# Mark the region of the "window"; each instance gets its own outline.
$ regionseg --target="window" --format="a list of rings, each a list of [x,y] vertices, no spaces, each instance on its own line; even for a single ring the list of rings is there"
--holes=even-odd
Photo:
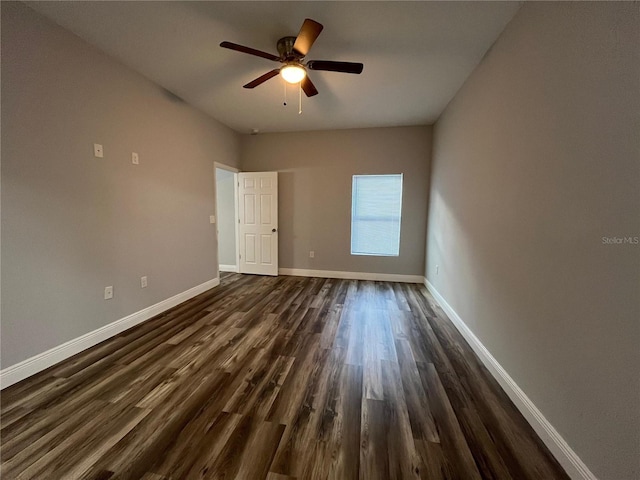
[[[361,255],[398,256],[399,252],[403,174],[393,174],[391,175],[354,175],[352,189],[351,255]]]

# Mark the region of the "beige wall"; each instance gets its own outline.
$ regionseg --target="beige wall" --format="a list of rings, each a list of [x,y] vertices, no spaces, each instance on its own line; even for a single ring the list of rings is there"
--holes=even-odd
[[[235,204],[234,172],[218,168],[216,171],[216,189],[217,211],[218,244],[219,264],[226,265],[237,266],[236,253],[236,236],[235,227],[236,223]]]
[[[595,474],[602,480],[631,480],[640,478],[640,244],[603,245],[602,237],[640,236],[640,118],[639,3],[526,3],[442,115],[435,128],[426,271],[430,281]]]
[[[238,157],[238,136],[227,128],[167,94],[152,83],[38,15],[22,3],[2,2],[2,167],[2,367],[9,366],[216,277],[217,273],[217,250],[214,226],[209,223],[209,216],[215,213],[213,170],[214,161],[235,165]],[[93,158],[93,142],[104,144],[104,159]],[[104,286],[114,285],[114,299],[103,301]],[[140,166],[131,165],[132,151],[140,154]],[[149,288],[140,289],[140,276],[148,275]]]
[[[244,171],[279,171],[279,259],[281,268],[423,275],[424,245],[427,209],[429,164],[431,147],[431,127],[399,127],[332,131],[246,135],[242,137],[241,163]],[[350,251],[351,183],[353,174],[386,174],[404,173],[400,253],[399,257],[351,256]],[[315,251],[315,258],[309,258],[309,250]]]

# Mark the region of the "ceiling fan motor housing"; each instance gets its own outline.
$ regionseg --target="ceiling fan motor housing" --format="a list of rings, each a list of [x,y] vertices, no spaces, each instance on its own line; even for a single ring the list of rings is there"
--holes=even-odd
[[[288,62],[293,62],[291,61],[299,62],[304,56],[294,51],[293,47],[295,43],[297,37],[290,36],[286,36],[278,40],[277,45],[277,49],[280,56],[283,61]]]

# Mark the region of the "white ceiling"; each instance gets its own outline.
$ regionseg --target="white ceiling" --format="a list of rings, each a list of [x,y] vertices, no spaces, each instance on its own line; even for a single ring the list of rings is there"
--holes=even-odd
[[[405,2],[397,1],[199,2],[158,2],[136,1],[58,2],[28,2],[30,6],[168,90],[237,131],[247,133],[254,129],[267,132],[432,124],[521,5],[519,2]],[[218,43],[225,40],[277,54],[276,43],[280,37],[297,34],[303,21],[307,17],[323,23],[324,29],[306,59],[363,62],[365,71],[360,75],[313,71],[309,74],[320,94],[309,99],[303,96],[303,115],[298,115],[298,90],[294,85],[288,88],[289,106],[283,107],[284,86],[281,78],[277,77],[252,90],[243,89],[242,85],[279,65],[264,59],[221,48]]]

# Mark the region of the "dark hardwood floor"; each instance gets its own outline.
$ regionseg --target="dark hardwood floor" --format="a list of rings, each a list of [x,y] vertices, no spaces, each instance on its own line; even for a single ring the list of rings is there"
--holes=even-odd
[[[1,391],[1,471],[3,479],[270,479],[462,479],[564,479],[568,478],[467,344],[421,285],[292,277],[265,277],[225,274],[221,285],[31,378]]]

